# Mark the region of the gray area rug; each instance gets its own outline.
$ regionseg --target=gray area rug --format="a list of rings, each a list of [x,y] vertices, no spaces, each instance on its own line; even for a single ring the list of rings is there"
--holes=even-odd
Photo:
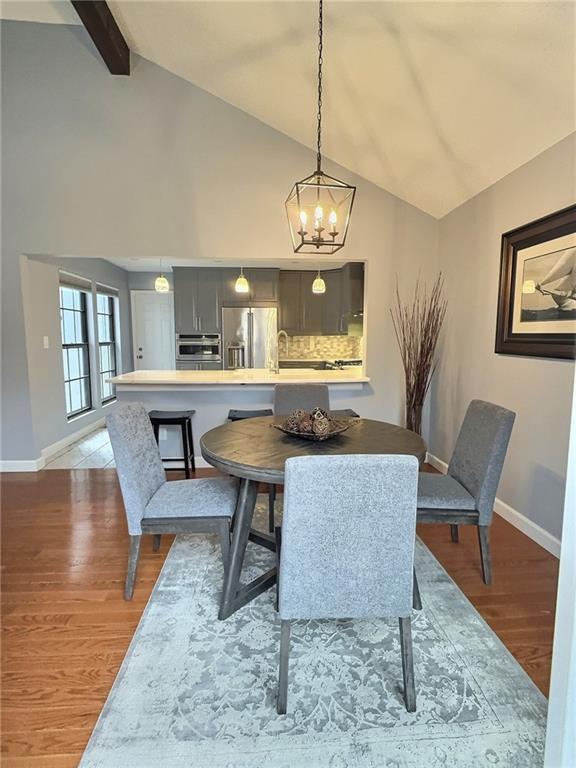
[[[416,546],[416,566],[424,609],[413,614],[417,712],[407,713],[403,704],[401,663],[397,620],[297,622],[293,624],[287,716],[278,716],[275,711],[279,634],[272,589],[222,623],[216,619],[223,575],[218,547],[213,537],[179,536],[173,545],[82,760],[80,768],[314,768],[448,768],[488,766],[530,768],[542,765],[547,701],[421,541]],[[270,567],[274,554],[249,543],[245,575],[251,578]],[[266,500],[258,503],[257,527],[265,529]]]

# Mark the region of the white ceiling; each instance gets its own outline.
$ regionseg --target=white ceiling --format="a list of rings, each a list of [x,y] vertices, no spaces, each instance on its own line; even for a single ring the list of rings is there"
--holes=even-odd
[[[324,151],[328,157],[438,218],[576,130],[575,87],[575,3],[555,2],[373,2],[328,0],[325,5]],[[133,50],[313,148],[315,139],[316,2],[243,1],[229,2],[110,0],[111,8]],[[4,2],[3,16],[66,23],[76,20],[68,2],[23,2]],[[295,175],[304,175],[308,169],[295,169]]]

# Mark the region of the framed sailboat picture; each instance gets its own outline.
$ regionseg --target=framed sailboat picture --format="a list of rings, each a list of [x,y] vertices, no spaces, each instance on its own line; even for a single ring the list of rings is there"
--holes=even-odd
[[[576,204],[560,211],[503,234],[502,243],[497,327],[495,349],[496,353],[572,359],[576,357]]]

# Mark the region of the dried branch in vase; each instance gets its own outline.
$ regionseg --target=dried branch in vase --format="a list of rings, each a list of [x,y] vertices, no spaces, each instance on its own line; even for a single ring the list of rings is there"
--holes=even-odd
[[[436,347],[446,311],[447,302],[443,295],[443,278],[440,272],[430,292],[417,281],[411,302],[404,304],[401,299],[397,283],[396,288],[396,306],[390,310],[405,373],[406,411],[406,427],[420,434],[422,409],[436,366],[434,359]]]

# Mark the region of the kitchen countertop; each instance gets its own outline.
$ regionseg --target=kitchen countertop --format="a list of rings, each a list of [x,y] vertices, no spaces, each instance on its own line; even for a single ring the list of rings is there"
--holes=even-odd
[[[370,379],[364,375],[361,367],[353,367],[340,370],[314,370],[306,368],[299,369],[295,368],[281,370],[278,374],[266,369],[221,370],[216,371],[144,370],[122,374],[109,380],[119,388],[135,388],[144,387],[165,388],[209,385],[213,386],[274,385],[278,383],[324,383],[332,385],[369,383]]]

